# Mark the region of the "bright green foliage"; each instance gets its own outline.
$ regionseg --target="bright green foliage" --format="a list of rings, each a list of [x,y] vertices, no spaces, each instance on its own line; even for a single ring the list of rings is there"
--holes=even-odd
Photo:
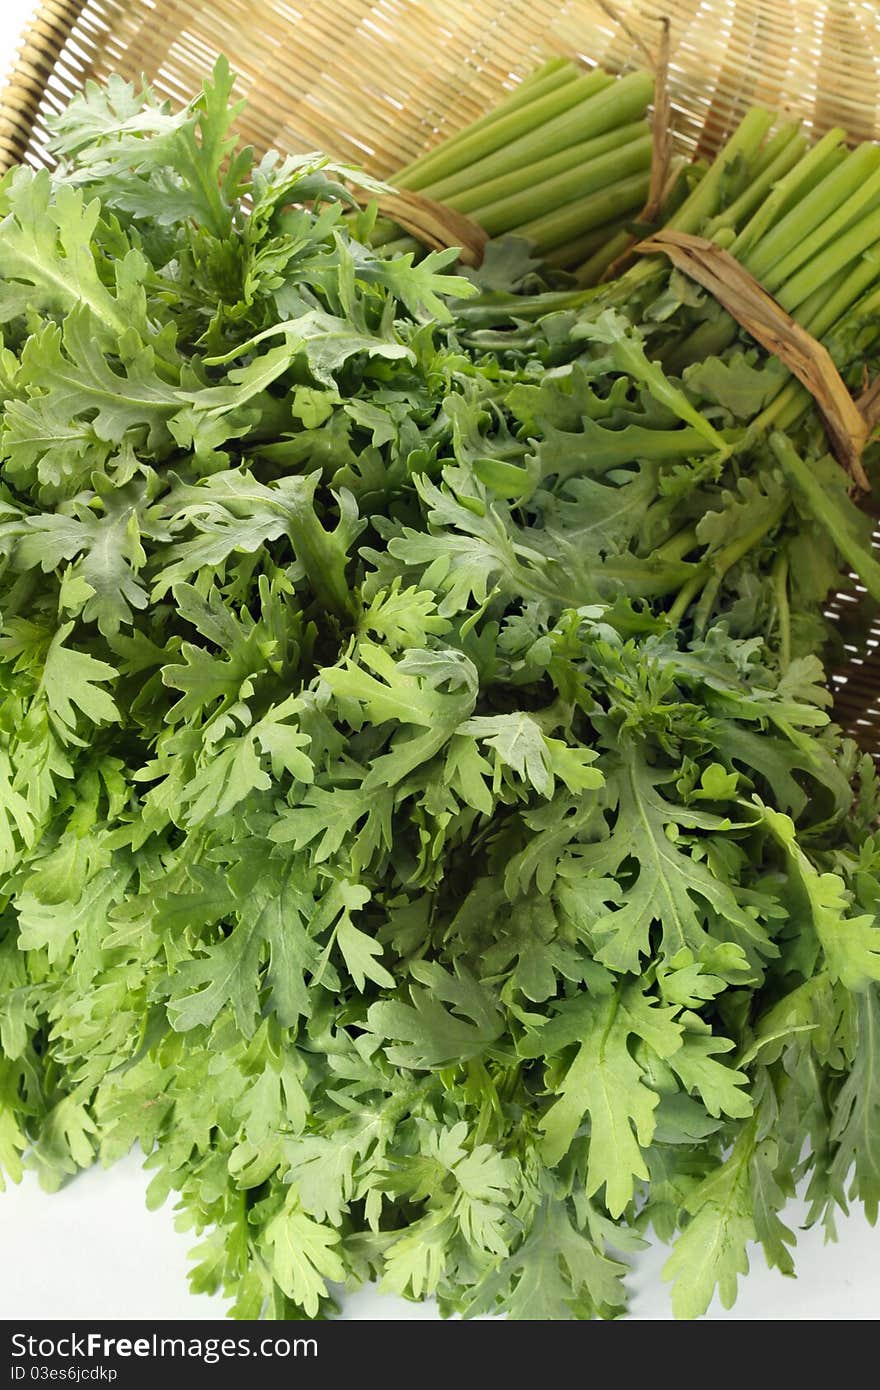
[[[372,214],[352,212],[342,170],[318,156],[261,162],[234,147],[224,63],[199,99],[179,114],[118,81],[86,91],[57,122],[58,174],[19,169],[0,185],[0,462],[0,1170],[14,1183],[31,1164],[47,1187],[142,1144],[153,1206],[174,1195],[201,1240],[192,1287],[227,1294],[236,1317],[331,1315],[334,1286],[372,1278],[404,1297],[436,1296],[442,1312],[542,1320],[617,1316],[626,1308],[625,1257],[649,1230],[676,1242],[669,1266],[676,1312],[689,1317],[733,1296],[755,1240],[784,1274],[794,1267],[783,1207],[802,1171],[816,1221],[858,1197],[873,1219],[880,1201],[878,779],[831,722],[817,646],[827,590],[864,539],[825,462],[807,487],[801,471],[816,454],[812,417],[798,426],[796,461],[744,428],[768,398],[760,355],[744,346],[680,380],[662,364],[702,303],[665,273],[589,301],[484,334],[447,253],[387,260],[365,246]],[[487,275],[525,264],[517,248],[489,256]],[[817,487],[835,496],[829,535]]]

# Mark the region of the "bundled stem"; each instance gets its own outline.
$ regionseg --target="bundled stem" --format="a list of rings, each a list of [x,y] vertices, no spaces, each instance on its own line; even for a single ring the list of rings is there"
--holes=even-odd
[[[493,236],[508,232],[534,240],[537,251],[553,254],[561,268],[574,268],[598,249],[593,239],[583,242],[602,222],[617,224],[644,198],[643,181],[633,184],[631,176],[651,168],[651,134],[645,113],[652,94],[652,78],[642,71],[615,80],[604,72],[585,73],[571,62],[556,60],[540,70],[496,108],[398,173],[392,180],[399,188],[413,190],[470,217]],[[419,249],[388,217],[375,224],[371,243],[391,255]],[[570,209],[601,190],[607,190],[604,201],[590,205],[581,216]],[[557,220],[552,216],[567,206],[570,212]],[[618,230],[611,224],[609,238]]]

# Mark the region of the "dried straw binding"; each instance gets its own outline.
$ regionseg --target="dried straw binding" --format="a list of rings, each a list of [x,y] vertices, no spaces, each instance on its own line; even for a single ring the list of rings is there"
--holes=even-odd
[[[615,0],[612,8],[599,0],[237,0],[46,0],[25,33],[17,63],[0,101],[0,169],[21,159],[44,163],[45,120],[88,80],[116,72],[136,81],[142,76],[175,102],[191,98],[220,52],[227,53],[240,75],[239,88],[248,101],[241,133],[261,151],[273,147],[289,150],[321,148],[385,176],[484,112],[546,55],[565,52],[618,71],[644,62],[639,45],[656,46],[659,20],[670,19],[669,99],[678,145],[705,155],[714,152],[750,104],[761,103],[808,122],[817,134],[841,124],[855,140],[880,137],[880,6],[864,0]],[[880,619],[868,638],[849,639],[854,602],[838,598],[830,605],[845,644],[838,674],[837,716],[865,745],[880,753],[880,654]]]

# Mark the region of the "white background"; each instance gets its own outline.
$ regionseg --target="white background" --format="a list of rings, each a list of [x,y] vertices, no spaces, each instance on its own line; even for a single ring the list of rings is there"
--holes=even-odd
[[[186,1273],[191,1236],[176,1233],[170,1204],[158,1213],[148,1213],[144,1203],[146,1180],[134,1155],[108,1172],[92,1169],[52,1197],[42,1193],[32,1176],[0,1198],[0,1315],[5,1318],[203,1319],[224,1317],[224,1301],[189,1294]],[[709,1318],[751,1320],[874,1320],[880,1310],[880,1229],[872,1230],[860,1213],[839,1220],[840,1243],[826,1246],[818,1229],[802,1234],[798,1249],[799,1280],[787,1280],[766,1268],[761,1251],[755,1251],[751,1276],[742,1284],[739,1301],[730,1313],[713,1304]],[[668,1294],[660,1273],[667,1252],[654,1248],[639,1259],[631,1281],[633,1295],[632,1316],[643,1321],[669,1319]],[[431,1305],[413,1305],[368,1289],[347,1300],[345,1316],[360,1320],[436,1318]],[[33,8],[32,0],[0,0],[0,75],[9,65],[19,34]],[[789,1215],[792,1224],[803,1219],[803,1208],[797,1205]]]

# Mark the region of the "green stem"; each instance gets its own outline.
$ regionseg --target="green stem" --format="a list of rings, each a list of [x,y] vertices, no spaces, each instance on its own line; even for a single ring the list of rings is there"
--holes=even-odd
[[[697,543],[696,528],[688,525],[677,532],[665,542],[654,550],[654,555],[663,560],[681,560]]]
[[[556,179],[563,175],[588,175],[593,161],[628,145],[635,140],[650,134],[645,121],[639,120],[612,129],[593,139],[572,145],[536,162],[491,179],[477,187],[447,198],[448,204],[457,210],[473,216],[475,220],[482,221],[481,211],[496,208],[503,200],[524,194],[540,186],[552,194]],[[425,189],[428,196],[434,196],[431,189]],[[576,185],[573,197],[580,191]]]
[[[803,135],[801,122],[794,120],[782,124],[765,142],[754,158],[751,171],[753,179],[761,178],[776,161],[780,153],[794,143],[802,143],[804,152],[810,145]]]
[[[606,270],[625,252],[632,242],[632,236],[625,226],[605,240],[601,246],[578,268],[575,278],[578,286],[588,287],[598,284]]]
[[[556,227],[555,214],[559,213],[559,223],[576,226],[580,224],[582,210],[592,196],[605,190],[619,190],[623,198],[629,197],[622,186],[627,179],[650,169],[653,144],[652,137],[648,133],[628,145],[611,151],[588,165],[568,172],[538,185],[525,187],[517,194],[491,206],[481,206],[473,214],[476,221],[492,236],[514,230],[540,245],[544,244],[539,229],[545,226]],[[597,225],[592,220],[587,227]]]
[[[734,165],[741,162],[747,165],[753,160],[772,122],[772,113],[760,107],[754,107],[746,115],[694,190],[667,224],[669,228],[688,233],[699,232],[708,218],[714,215],[724,194],[725,186]]]
[[[696,595],[703,589],[703,597],[695,615],[695,625],[700,631],[708,621],[709,611],[725,574],[738,563],[778,525],[790,505],[787,495],[770,510],[765,517],[745,534],[723,547],[711,560],[703,562],[698,573],[683,587],[668,614],[669,621],[675,626],[679,625]]]
[[[876,207],[880,196],[880,169],[875,168],[871,176],[863,180],[851,195],[843,199],[830,216],[824,218],[810,235],[801,234],[788,253],[782,256],[762,278],[762,283],[771,292],[791,278],[800,267],[809,262],[834,238],[849,228],[859,218]],[[880,148],[868,147],[879,159]]]
[[[806,329],[815,337],[821,338],[832,331],[852,311],[857,318],[876,312],[877,303],[876,297],[870,295],[864,304],[858,303],[880,275],[880,239],[868,248],[864,255],[835,288],[832,294],[809,314],[804,314],[801,321]]]
[[[737,323],[729,313],[722,311],[711,318],[701,323],[679,343],[671,345],[663,354],[661,359],[665,371],[670,375],[681,376],[687,366],[721,354],[735,339],[739,330]]]
[[[533,242],[540,251],[554,249],[598,226],[628,212],[637,210],[644,202],[649,187],[649,173],[646,165],[642,170],[591,194],[579,201],[562,207],[516,227],[517,234]]]
[[[516,91],[521,92],[528,89],[533,89],[539,83],[547,79],[549,75],[553,74],[563,69],[572,69],[573,65],[569,59],[560,56],[546,60],[543,64],[524,75]],[[576,76],[578,69],[574,69]]]
[[[681,589],[674,603],[668,611],[667,616],[670,625],[675,628],[679,627],[691,603],[696,596],[704,587],[709,577],[708,569],[702,568]]]
[[[877,240],[878,225],[877,216],[869,215],[861,220],[847,232],[831,243],[797,274],[777,291],[776,297],[788,312],[792,313],[817,289],[867,251]]]
[[[701,323],[679,343],[671,345],[661,358],[664,367],[671,375],[682,375],[686,368],[693,363],[705,361],[708,357],[721,355],[736,339],[741,330],[735,319],[726,311],[720,311]],[[830,300],[844,277],[842,273],[816,291],[803,306],[812,314],[816,312]],[[769,374],[779,368],[781,386],[789,376],[779,359],[771,358],[763,370]],[[798,317],[804,327],[809,327],[807,319],[803,314]]]
[[[586,70],[567,58],[561,57],[548,61],[525,76],[511,92],[482,116],[475,118],[466,128],[468,133],[484,129],[511,112],[552,92],[584,75]]]
[[[805,270],[809,273],[794,286],[784,286],[777,296],[787,310],[800,309],[799,322],[816,338],[823,338],[857,300],[880,276],[880,241],[865,245],[865,239],[875,227],[870,226],[874,219],[866,219],[854,237],[842,248],[839,243],[831,246]],[[663,356],[664,367],[672,374],[681,374],[687,365],[721,353],[735,340],[740,328],[728,313],[723,312],[702,323]],[[861,253],[853,266],[852,245],[861,246]],[[835,264],[844,261],[843,267]]]
[[[384,251],[387,246],[400,238],[400,226],[389,217],[381,217],[376,220],[369,238],[369,244],[371,248]]]
[[[772,113],[760,107],[753,107],[746,115],[692,192],[668,221],[665,227],[692,234],[701,232],[707,219],[716,214],[726,193],[731,174],[739,164],[749,166],[756,156],[773,119]],[[663,280],[666,273],[665,258],[645,257],[636,262],[617,283],[615,292],[627,297],[653,279]]]
[[[413,188],[421,187],[421,176],[441,155],[445,156],[475,132],[483,131],[495,121],[503,118],[515,109],[527,105],[576,79],[582,71],[567,58],[551,60],[525,77],[512,93],[483,115],[400,169],[397,177],[414,180],[406,185]]]
[[[578,238],[549,252],[544,258],[547,265],[555,268],[570,269],[581,265],[594,254],[601,253],[608,244],[623,228],[623,223],[619,218],[611,222],[590,230]]]
[[[836,127],[825,135],[779,182],[769,196],[739,234],[731,252],[741,260],[777,222],[791,205],[802,198],[832,167],[835,155],[846,137],[845,131]]]
[[[713,570],[722,576],[737,563],[780,523],[790,505],[790,499],[786,495],[772,507],[762,520],[742,536],[730,542],[722,548],[711,562]]]
[[[798,127],[785,127],[781,135],[792,129],[795,137],[784,141],[774,158],[752,181],[746,189],[707,225],[705,234],[712,239],[723,227],[734,228],[738,227],[759,208],[762,202],[783,175],[796,165],[809,147],[805,137],[797,134]]]
[[[751,423],[740,444],[743,449],[750,447],[758,437],[773,426],[781,430],[789,428],[813,400],[809,392],[793,378],[760,413]]]
[[[783,550],[778,555],[772,570],[772,579],[776,603],[779,631],[779,658],[780,668],[783,673],[787,671],[791,660],[791,620],[788,585],[789,562],[787,552]]]
[[[456,317],[469,330],[497,327],[513,318],[520,320],[536,320],[549,313],[569,309],[577,309],[597,297],[598,289],[553,291],[530,296],[501,292],[492,292],[474,299],[463,301],[456,306]]]
[[[532,128],[517,139],[507,140],[476,157],[464,168],[437,183],[432,181],[432,196],[441,202],[481,185],[486,181],[536,162],[576,143],[581,143],[643,117],[653,92],[653,78],[645,72],[636,72],[604,84],[597,84],[594,75],[562,90],[570,93],[576,85],[586,92],[586,98],[552,118],[540,117]],[[541,102],[527,109],[534,112]]]

